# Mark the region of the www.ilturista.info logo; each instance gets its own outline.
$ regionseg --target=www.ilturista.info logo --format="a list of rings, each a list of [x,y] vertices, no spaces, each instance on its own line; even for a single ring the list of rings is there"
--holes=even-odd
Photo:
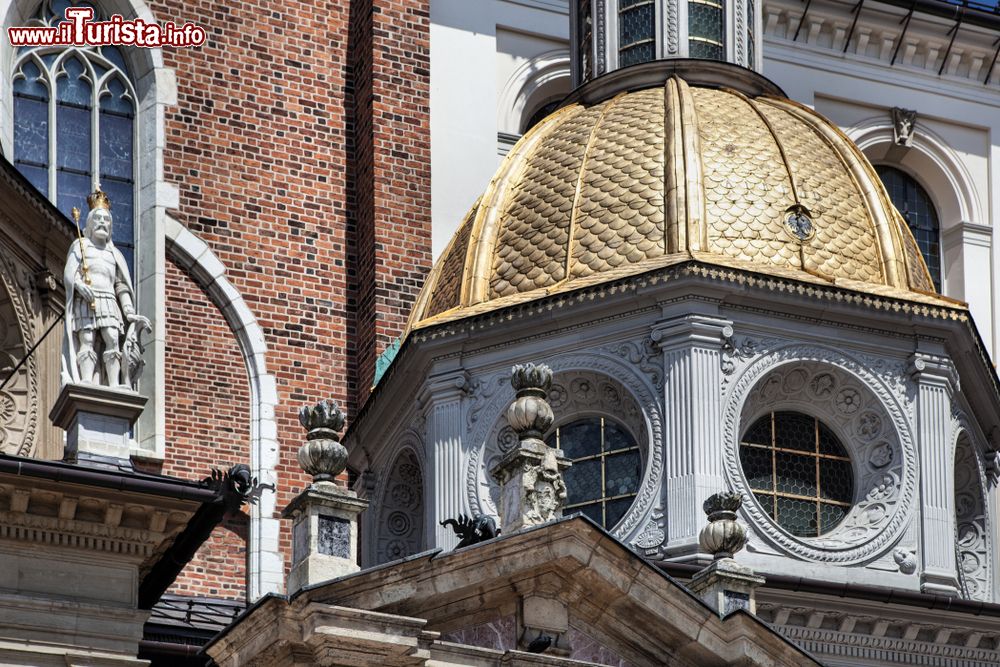
[[[52,27],[8,27],[8,37],[12,46],[82,46],[121,45],[151,48],[166,46],[182,47],[202,45],[206,39],[206,30],[190,22],[180,26],[172,22],[161,24],[145,21],[139,18],[126,20],[120,15],[112,15],[108,21],[93,21],[95,11],[89,7],[70,7],[65,9],[65,20]]]

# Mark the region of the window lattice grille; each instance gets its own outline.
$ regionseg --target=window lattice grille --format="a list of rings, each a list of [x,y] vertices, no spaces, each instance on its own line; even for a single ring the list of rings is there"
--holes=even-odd
[[[800,537],[816,537],[833,529],[847,514],[852,504],[854,489],[853,469],[847,452],[832,431],[816,418],[796,412],[773,412],[757,420],[745,433],[740,443],[740,459],[744,474],[757,501],[768,516],[790,533]]]
[[[642,462],[638,444],[625,429],[614,421],[600,417],[590,417],[559,426],[547,439],[547,444],[560,448],[573,464],[564,474],[568,497],[565,513],[581,512],[609,530],[620,521],[634,501],[641,477]]]
[[[936,290],[941,291],[941,265],[939,219],[935,208],[928,194],[920,184],[906,173],[893,167],[883,166],[876,166],[876,170],[882,181],[893,204],[906,220],[909,227],[914,236],[931,276]]]

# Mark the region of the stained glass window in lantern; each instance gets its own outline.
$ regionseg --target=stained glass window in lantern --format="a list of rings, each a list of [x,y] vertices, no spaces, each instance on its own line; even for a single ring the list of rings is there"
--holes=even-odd
[[[796,412],[785,411],[770,413],[756,420],[744,434],[739,447],[743,473],[757,502],[767,515],[787,531],[799,537],[817,537],[835,528],[846,516],[853,502],[854,476],[849,456],[835,434],[815,417]]]
[[[574,464],[564,474],[568,497],[564,513],[581,512],[609,530],[621,520],[635,499],[642,472],[642,462],[638,444],[625,428],[613,421],[602,417],[588,417],[558,427],[547,439],[548,445],[560,448]]]
[[[111,198],[114,223],[113,239],[131,267],[133,263],[135,236],[135,95],[123,53],[114,46],[38,46],[18,48],[12,71],[14,147],[14,162],[19,171],[68,217],[73,207],[86,211],[86,196],[99,185]],[[53,26],[62,21],[66,7],[94,7],[84,0],[45,0],[27,24],[37,26]],[[105,19],[99,12],[94,12],[99,20]]]
[[[927,192],[913,177],[899,169],[887,166],[876,166],[876,170],[886,189],[893,204],[905,219],[917,243],[937,291],[941,291],[941,264],[939,218],[933,203]]]
[[[653,60],[656,56],[655,41],[655,4],[653,0],[619,0],[618,22],[619,28],[619,66],[623,67]]]
[[[747,51],[747,61],[746,66],[751,69],[755,67],[755,50],[754,37],[755,23],[754,0],[746,0],[746,15],[747,25],[746,29]]]
[[[689,57],[716,60],[725,60],[724,25],[725,8],[720,0],[693,0],[688,3]]]

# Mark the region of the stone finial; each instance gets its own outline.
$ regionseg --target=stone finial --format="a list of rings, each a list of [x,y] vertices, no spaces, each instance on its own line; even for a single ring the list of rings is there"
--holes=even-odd
[[[755,589],[764,583],[764,579],[756,575],[751,568],[736,563],[731,557],[747,544],[747,528],[737,520],[737,512],[743,503],[743,496],[733,491],[713,494],[702,504],[710,522],[700,531],[699,544],[705,552],[713,554],[714,560],[710,565],[694,575],[689,585],[690,590],[723,617],[740,608],[755,614]]]
[[[559,450],[548,446],[542,439],[554,422],[553,412],[546,400],[552,379],[552,371],[545,365],[526,364],[515,366],[512,370],[511,383],[516,392],[516,397],[507,411],[508,422],[519,438],[519,444],[506,455],[491,471],[501,486],[500,512],[503,532],[507,534],[528,526],[537,525],[559,518],[566,498],[566,486],[562,478],[562,471],[571,466]]]
[[[746,529],[737,519],[737,512],[742,505],[743,499],[741,494],[733,492],[712,494],[703,504],[703,508],[708,517],[709,522],[701,531],[699,537],[700,546],[705,552],[713,554],[715,559],[730,558],[745,546],[747,539]]]
[[[337,476],[345,470],[348,452],[340,442],[339,432],[343,429],[346,420],[344,414],[336,403],[324,399],[314,406],[303,406],[299,412],[299,421],[308,432],[306,441],[299,450],[297,458],[303,470],[312,475],[314,482],[333,482]]]
[[[552,380],[552,371],[546,365],[525,364],[514,366],[512,370],[511,383],[516,392],[516,399],[510,406],[507,413],[508,422],[521,441],[530,440],[541,441],[542,436],[548,431],[554,420],[554,415],[546,399]]]

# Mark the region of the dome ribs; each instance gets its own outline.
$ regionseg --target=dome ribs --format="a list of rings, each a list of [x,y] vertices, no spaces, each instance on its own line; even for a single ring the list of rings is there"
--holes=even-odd
[[[566,267],[571,221],[579,175],[584,163],[584,156],[593,129],[607,103],[584,110],[561,122],[527,158],[520,176],[503,207],[489,290],[489,299],[556,285],[566,277]]]
[[[710,252],[720,253],[739,260],[800,268],[798,248],[784,226],[785,210],[795,202],[788,174],[777,143],[768,126],[747,99],[727,91],[695,88],[690,90],[697,109],[706,205],[706,225]]]
[[[662,156],[664,151],[663,97],[659,90],[646,90],[616,98],[605,109],[592,134],[577,190],[570,243],[568,281],[627,264],[633,264],[664,255],[663,178]]]
[[[668,232],[665,239],[667,253],[671,253],[706,250],[708,246],[708,237],[705,222],[706,201],[703,180],[702,158],[696,109],[688,84],[684,80],[674,76],[667,81],[664,90],[665,107],[664,118],[666,137],[664,159],[664,169],[666,177],[666,219]]]
[[[875,228],[856,182],[832,147],[807,123],[785,110],[763,102],[759,110],[769,119],[778,140],[785,145],[788,162],[799,183],[799,200],[810,211],[815,233],[813,237],[803,242],[803,255],[807,263],[805,269],[830,278],[838,276],[871,283],[885,283]]]

